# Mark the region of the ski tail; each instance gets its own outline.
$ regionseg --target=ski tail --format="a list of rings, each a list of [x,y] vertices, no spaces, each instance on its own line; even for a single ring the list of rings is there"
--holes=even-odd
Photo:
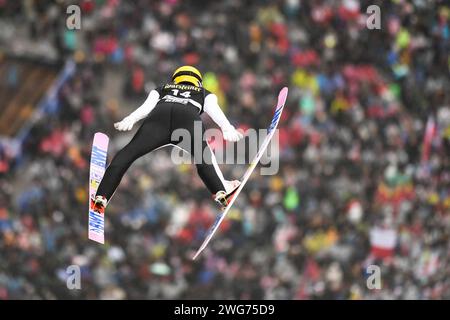
[[[218,215],[214,223],[207,233],[206,239],[204,241],[193,257],[194,261],[199,255],[207,246],[210,241],[214,235],[230,209],[249,178],[259,162],[261,158],[272,138],[274,134],[280,120],[282,112],[284,108],[287,99],[288,89],[286,86],[280,92],[278,96],[277,106],[275,110],[274,115],[268,129],[268,134],[266,137],[257,153],[251,162],[249,167],[244,174],[242,181],[239,187],[236,191],[230,202],[222,213]]]
[[[105,172],[106,168],[108,144],[109,144],[109,136],[99,132],[94,135],[90,160],[89,195],[89,215],[88,238],[99,243],[104,244],[104,214],[91,210],[90,203],[91,199],[95,197],[96,192]]]

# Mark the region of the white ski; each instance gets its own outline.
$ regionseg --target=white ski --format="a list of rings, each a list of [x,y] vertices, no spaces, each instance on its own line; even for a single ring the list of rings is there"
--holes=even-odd
[[[204,241],[193,257],[194,261],[200,253],[204,250],[212,238],[222,222],[249,178],[257,165],[270,142],[274,134],[277,127],[284,107],[286,102],[288,92],[288,88],[284,87],[280,92],[278,96],[278,100],[276,109],[270,125],[268,129],[268,134],[262,144],[260,148],[254,158],[251,162],[249,167],[243,176],[242,181],[228,205],[222,213],[218,215],[214,223],[209,230],[206,237]]]
[[[91,155],[90,164],[89,193],[89,215],[88,238],[99,243],[104,244],[104,214],[92,211],[90,205],[90,201],[95,195],[105,172],[107,159],[107,152],[109,140],[108,136],[102,133],[96,133],[94,136]]]

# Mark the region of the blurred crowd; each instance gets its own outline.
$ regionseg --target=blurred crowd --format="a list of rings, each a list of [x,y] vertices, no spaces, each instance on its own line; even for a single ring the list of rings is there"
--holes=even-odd
[[[49,41],[62,61],[73,58],[78,68],[58,93],[58,110],[37,121],[24,141],[20,162],[11,150],[0,148],[0,299],[186,299],[450,299],[450,9],[446,1],[401,0],[367,1],[346,0],[196,1],[164,0],[160,1],[80,0],[82,30],[65,29],[65,8],[69,1],[22,1],[0,0],[0,18],[15,19],[29,28],[30,41]],[[204,86],[218,95],[220,104],[233,124],[241,128],[267,128],[280,87],[289,86],[289,99],[279,126],[280,169],[277,175],[264,176],[254,173],[210,246],[197,261],[190,260],[218,211],[192,165],[172,165],[169,152],[161,150],[137,161],[127,173],[106,213],[106,245],[99,245],[87,239],[88,175],[91,143],[94,132],[105,132],[112,138],[108,154],[113,155],[131,136],[115,132],[112,124],[141,103],[150,89],[168,80],[175,67],[185,64],[196,65],[204,74]],[[107,70],[119,70],[124,82],[120,95],[131,104],[124,107],[101,96]],[[74,264],[81,266],[81,290],[66,289],[67,267]],[[366,8],[373,3],[381,8],[381,29],[366,28]],[[370,286],[370,264],[380,267],[381,290]],[[239,178],[246,166],[221,165],[227,178]],[[205,116],[207,127],[213,123]]]

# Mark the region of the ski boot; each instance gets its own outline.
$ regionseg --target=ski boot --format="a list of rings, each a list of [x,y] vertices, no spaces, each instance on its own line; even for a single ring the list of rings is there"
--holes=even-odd
[[[224,210],[228,205],[232,199],[236,192],[241,182],[237,180],[233,180],[235,181],[226,181],[225,186],[227,192],[222,190],[217,192],[214,197],[214,200],[221,206],[221,210]]]
[[[107,205],[107,199],[103,196],[96,196],[95,199],[91,199],[91,210],[92,210],[99,213],[104,213],[106,205]]]

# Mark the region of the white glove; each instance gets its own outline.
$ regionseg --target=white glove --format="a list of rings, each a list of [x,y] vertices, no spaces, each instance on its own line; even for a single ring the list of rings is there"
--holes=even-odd
[[[234,126],[231,125],[223,129],[222,130],[223,134],[223,138],[227,141],[235,142],[238,141],[243,138],[243,134],[236,130]]]
[[[131,130],[135,123],[136,122],[133,117],[127,116],[121,121],[114,124],[114,126],[117,130],[122,131],[127,131]]]

